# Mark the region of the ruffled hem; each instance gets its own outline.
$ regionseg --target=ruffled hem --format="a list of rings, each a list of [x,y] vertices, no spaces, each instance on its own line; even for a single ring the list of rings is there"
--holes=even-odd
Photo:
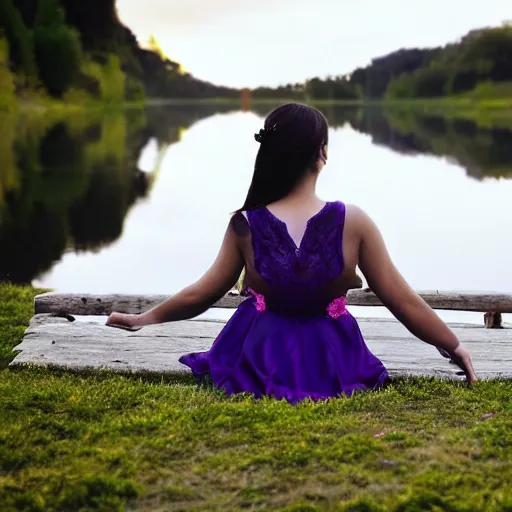
[[[279,400],[285,399],[293,405],[308,399],[315,401],[345,396],[350,397],[354,392],[381,389],[389,380],[389,375],[382,362],[371,353],[365,343],[355,319],[349,314],[334,318],[330,317],[294,318],[283,317],[269,311],[258,312],[250,299],[241,305],[219,335],[209,351],[184,355],[178,360],[188,367],[197,378],[203,379],[209,376],[215,386],[225,391],[228,396],[240,393],[248,393],[257,398],[271,396]]]
[[[240,391],[233,391],[232,387],[226,384],[222,384],[214,379],[209,371],[197,371],[194,363],[188,358],[191,356],[197,356],[199,353],[181,357],[180,362],[190,368],[193,375],[197,380],[199,384],[213,384],[215,387],[224,391],[228,397],[243,393],[247,393],[253,395],[255,399],[260,399],[267,396],[280,400],[285,400],[292,405],[296,405],[301,402],[307,400],[311,400],[315,402],[346,397],[351,398],[356,392],[368,392],[377,391],[383,389],[391,382],[391,378],[385,368],[373,386],[361,385],[357,385],[336,394],[323,394],[312,392],[308,392],[293,390],[273,389],[267,386],[267,391],[263,393],[249,389]]]

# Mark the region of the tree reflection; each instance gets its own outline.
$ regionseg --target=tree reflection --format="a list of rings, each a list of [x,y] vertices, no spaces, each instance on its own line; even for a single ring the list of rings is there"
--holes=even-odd
[[[504,122],[500,127],[490,122],[479,124],[476,120],[459,118],[455,114],[450,117],[411,109],[393,109],[322,106],[319,108],[327,118],[332,128],[339,128],[347,125],[360,132],[370,135],[374,144],[385,146],[399,153],[408,155],[425,154],[448,158],[464,168],[468,176],[480,180],[487,177],[500,178],[512,178],[512,129]],[[253,106],[253,111],[262,116],[266,115],[270,109],[266,106]]]
[[[213,107],[171,108],[150,108],[145,112],[134,110],[92,117],[74,117],[64,121],[49,123],[42,119],[29,120],[12,117],[0,117],[0,134],[4,136],[0,145],[0,160],[9,164],[0,168],[0,281],[28,283],[52,267],[62,256],[66,250],[83,251],[95,251],[117,240],[122,235],[124,220],[129,210],[139,199],[148,195],[153,179],[152,174],[141,171],[137,166],[142,151],[151,139],[156,139],[158,146],[162,148],[179,141],[182,133],[196,121],[220,111],[230,110],[234,107]]]

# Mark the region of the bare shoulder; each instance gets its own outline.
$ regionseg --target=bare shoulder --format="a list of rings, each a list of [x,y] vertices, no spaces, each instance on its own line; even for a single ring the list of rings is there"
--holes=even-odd
[[[373,222],[367,213],[363,209],[356,205],[352,204],[346,204],[346,224],[356,230],[368,228]]]
[[[345,207],[346,207],[346,211],[347,217],[349,216],[353,219],[358,219],[363,217],[367,215],[366,214],[363,209],[358,206],[354,204],[346,204]]]

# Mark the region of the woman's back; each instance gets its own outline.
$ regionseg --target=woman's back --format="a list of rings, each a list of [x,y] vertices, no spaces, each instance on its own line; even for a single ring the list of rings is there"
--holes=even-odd
[[[288,228],[289,221],[285,222],[272,211],[270,207],[262,207],[236,215],[233,219],[232,226],[237,235],[238,243],[244,256],[246,273],[244,283],[245,287],[263,296],[268,309],[282,314],[302,316],[312,316],[324,313],[329,304],[334,300],[345,295],[349,289],[361,287],[361,279],[356,275],[352,257],[348,266],[345,262],[344,249],[351,254],[355,252],[345,245],[343,240],[346,221],[346,208],[343,202],[325,202],[314,214],[307,218],[296,208],[280,208],[284,218],[303,217],[303,222],[294,227],[293,231]]]

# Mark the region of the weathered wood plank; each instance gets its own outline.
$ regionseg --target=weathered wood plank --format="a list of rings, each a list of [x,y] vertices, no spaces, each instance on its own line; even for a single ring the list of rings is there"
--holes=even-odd
[[[35,313],[65,313],[81,315],[107,315],[114,311],[126,313],[139,313],[147,310],[161,302],[169,297],[160,295],[122,295],[118,294],[106,295],[47,293],[35,297]],[[419,293],[422,297],[432,308],[442,310],[512,313],[512,294],[490,292],[420,291]],[[382,306],[381,302],[369,289],[363,290],[351,290],[347,297],[347,304],[353,306]],[[228,294],[216,303],[213,307],[218,308],[237,308],[244,298],[234,294]]]
[[[75,369],[102,368],[125,371],[182,372],[188,370],[177,361],[183,353],[207,350],[224,325],[221,321],[194,320],[147,327],[137,332],[129,332],[106,327],[104,317],[79,317],[74,323],[48,314],[38,314],[32,320],[23,341],[14,349],[20,352],[10,365],[15,366],[27,363],[56,366]],[[370,349],[385,363],[392,375],[434,375],[453,379],[459,369],[440,356],[434,348],[417,340],[397,321],[386,319],[359,319],[359,324]],[[512,329],[489,330],[482,327],[460,324],[450,324],[451,328],[470,350],[474,363],[475,369],[481,378],[512,377]]]
[[[143,312],[153,307],[163,301],[169,298],[169,295],[147,295],[149,296],[112,294],[110,295],[72,294],[50,293],[47,293],[36,296],[35,301],[35,313],[54,313],[59,314],[63,312],[71,314],[82,315],[107,315],[114,311],[134,314]],[[228,294],[215,304],[212,307],[232,309],[237,308],[243,300],[239,295],[230,295]]]

